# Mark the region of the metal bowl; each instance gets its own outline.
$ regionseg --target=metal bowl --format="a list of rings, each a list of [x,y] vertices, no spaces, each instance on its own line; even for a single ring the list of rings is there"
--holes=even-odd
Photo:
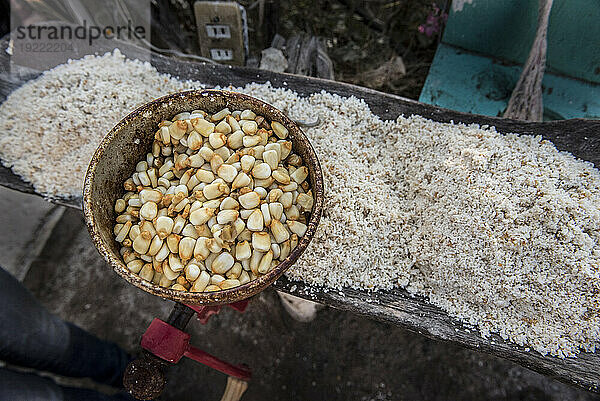
[[[83,209],[87,226],[94,243],[100,253],[109,263],[116,273],[132,284],[154,295],[187,304],[214,305],[230,303],[245,299],[263,290],[284,273],[298,258],[306,248],[315,232],[322,213],[323,201],[323,181],[321,168],[315,152],[307,138],[298,125],[276,108],[253,97],[238,93],[218,90],[196,90],[169,95],[145,104],[121,120],[102,140],[91,161],[86,174],[83,192]],[[128,270],[119,253],[120,245],[115,241],[113,233],[115,215],[114,208],[115,201],[123,194],[123,183],[135,170],[136,165],[150,150],[158,123],[181,112],[199,109],[214,113],[226,107],[235,110],[249,109],[271,121],[278,121],[288,129],[294,152],[300,155],[309,169],[309,182],[315,198],[312,212],[309,217],[307,231],[287,258],[266,274],[241,286],[221,291],[201,293],[185,292],[164,288],[144,280]]]

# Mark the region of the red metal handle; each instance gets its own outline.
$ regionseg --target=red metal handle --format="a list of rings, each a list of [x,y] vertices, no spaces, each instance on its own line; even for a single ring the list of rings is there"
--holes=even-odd
[[[190,345],[184,353],[185,356],[196,361],[228,375],[247,381],[251,379],[251,371],[246,366],[240,365],[233,365],[221,360],[218,358],[204,351]]]
[[[233,365],[221,360],[216,357],[190,345],[190,335],[160,320],[155,318],[150,325],[142,337],[141,346],[145,349],[161,359],[172,363],[176,363],[184,356],[206,365],[214,369],[234,377],[244,380],[250,380],[251,375],[250,371],[247,367]]]

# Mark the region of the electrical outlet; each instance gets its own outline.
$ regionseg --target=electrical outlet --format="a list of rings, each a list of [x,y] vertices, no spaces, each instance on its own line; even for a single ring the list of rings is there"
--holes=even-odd
[[[228,25],[205,25],[206,29],[207,35],[210,38],[221,39],[227,39],[231,38],[231,34],[230,29]]]
[[[218,61],[228,61],[233,60],[234,57],[233,52],[231,49],[210,49],[210,55],[213,60]]]
[[[213,1],[196,1],[194,4],[194,11],[196,20],[199,43],[202,56],[216,61],[234,65],[244,65],[248,50],[248,38],[246,16],[245,10],[242,6],[235,2]]]

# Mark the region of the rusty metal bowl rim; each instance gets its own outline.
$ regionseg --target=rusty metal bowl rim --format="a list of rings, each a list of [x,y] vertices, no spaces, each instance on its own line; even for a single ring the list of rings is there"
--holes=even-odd
[[[323,177],[321,167],[315,151],[305,134],[296,123],[275,107],[252,96],[225,90],[205,89],[207,90],[193,90],[175,93],[158,98],[139,107],[125,117],[112,128],[99,144],[91,160],[86,173],[83,189],[83,211],[87,227],[94,244],[99,252],[111,266],[113,270],[127,281],[137,287],[156,296],[188,304],[207,305],[216,305],[230,303],[245,299],[262,291],[279,278],[300,256],[304,252],[315,233],[322,214],[324,195]],[[252,105],[261,105],[269,111],[270,115],[264,115],[270,120],[277,120],[286,127],[298,142],[302,142],[309,159],[304,161],[310,172],[314,170],[314,181],[311,186],[315,200],[308,224],[306,233],[285,260],[281,262],[266,274],[245,284],[230,289],[212,292],[185,292],[162,287],[147,281],[129,271],[121,257],[116,257],[102,239],[95,221],[92,185],[95,178],[96,166],[103,156],[107,147],[120,131],[135,118],[145,118],[144,113],[165,103],[185,101],[191,97],[199,97],[222,96],[227,104],[229,99],[247,102]]]

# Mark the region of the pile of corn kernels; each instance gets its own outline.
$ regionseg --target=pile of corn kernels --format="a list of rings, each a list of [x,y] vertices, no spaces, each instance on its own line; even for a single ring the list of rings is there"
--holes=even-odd
[[[116,222],[114,229],[115,240],[122,245],[120,252],[129,270],[149,282],[180,291],[203,292],[217,291],[236,287],[264,275],[289,256],[307,230],[307,219],[315,201],[307,179],[309,172],[300,156],[292,152],[292,141],[286,140],[289,131],[280,122],[270,122],[250,110],[232,111],[225,109],[211,115],[202,110],[180,113],[170,121],[160,122],[151,151],[137,164],[135,173],[124,182],[125,195],[115,202]]]

